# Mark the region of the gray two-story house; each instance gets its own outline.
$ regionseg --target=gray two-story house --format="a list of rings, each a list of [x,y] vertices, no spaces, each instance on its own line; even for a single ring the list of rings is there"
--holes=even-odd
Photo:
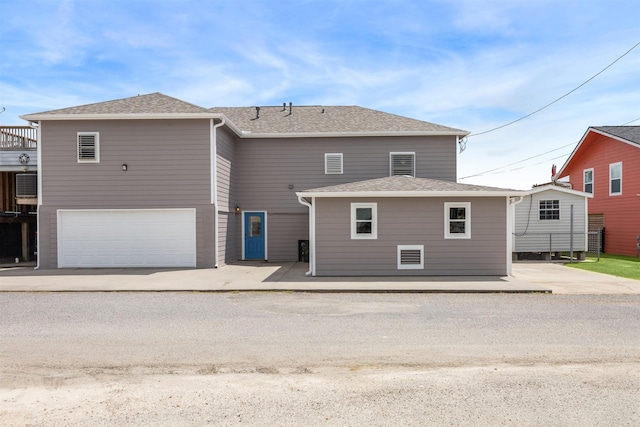
[[[39,265],[44,268],[67,267],[215,267],[240,260],[298,261],[302,247],[310,261],[309,275],[390,275],[507,274],[510,267],[510,216],[512,200],[517,191],[456,184],[457,143],[466,131],[354,106],[282,106],[207,109],[156,93],[22,116],[38,128],[39,180],[41,187],[38,195]]]

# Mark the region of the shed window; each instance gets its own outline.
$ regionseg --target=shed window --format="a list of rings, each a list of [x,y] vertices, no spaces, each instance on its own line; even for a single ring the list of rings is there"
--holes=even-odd
[[[593,188],[594,176],[594,172],[593,168],[589,169],[584,170],[583,191],[587,193],[593,194],[594,189]]]
[[[609,173],[610,177],[610,195],[622,195],[622,162],[617,162],[619,163],[610,164],[610,169]]]
[[[351,239],[377,239],[377,203],[351,203]]]
[[[470,233],[471,229],[470,218],[470,203],[466,202],[462,203],[458,202],[459,203],[445,203],[445,239],[452,239],[458,238],[463,239],[467,239],[471,237]]]
[[[405,176],[415,176],[415,152],[390,152],[390,176],[402,175]]]
[[[325,174],[343,174],[343,153],[325,153]]]
[[[397,245],[397,269],[424,269],[424,245]]]
[[[559,220],[560,214],[560,204],[559,200],[539,200],[539,220]]]
[[[99,162],[99,132],[79,132],[77,135],[77,161],[80,163],[95,163]]]

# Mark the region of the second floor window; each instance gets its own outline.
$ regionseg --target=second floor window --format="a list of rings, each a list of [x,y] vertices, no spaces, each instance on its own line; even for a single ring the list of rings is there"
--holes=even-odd
[[[394,176],[398,175],[409,176],[415,177],[415,152],[390,152],[390,176]]]
[[[584,170],[584,172],[583,191],[587,193],[593,194],[594,190],[593,186],[594,180],[594,171],[591,167],[591,169],[588,169]]]
[[[618,163],[610,164],[610,169],[609,173],[610,175],[610,195],[622,195],[622,163],[620,162]]]

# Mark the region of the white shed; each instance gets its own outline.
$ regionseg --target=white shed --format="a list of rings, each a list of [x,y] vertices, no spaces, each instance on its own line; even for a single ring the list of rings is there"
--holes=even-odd
[[[593,195],[554,184],[546,184],[531,189],[515,207],[513,238],[513,247],[514,259],[526,259],[535,254],[541,254],[546,258],[554,254],[573,250],[578,257],[582,258],[588,247],[588,200]]]

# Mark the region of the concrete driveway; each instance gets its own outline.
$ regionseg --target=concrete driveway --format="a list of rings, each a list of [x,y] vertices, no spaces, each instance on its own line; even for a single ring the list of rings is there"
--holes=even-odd
[[[574,269],[556,263],[513,263],[513,277],[310,277],[304,276],[309,264],[292,262],[282,263],[262,263],[241,262],[214,269],[80,269],[34,270],[33,266],[0,266],[0,291],[256,291],[275,290],[279,291],[374,292],[501,292],[505,293],[532,292],[549,292],[561,294],[640,294],[640,281],[626,279]]]

